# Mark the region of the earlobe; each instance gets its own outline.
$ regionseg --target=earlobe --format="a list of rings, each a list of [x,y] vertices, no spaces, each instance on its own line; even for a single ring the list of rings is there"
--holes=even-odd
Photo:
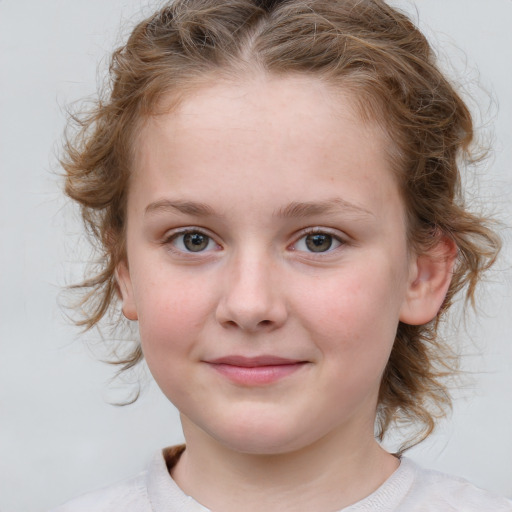
[[[127,263],[123,261],[116,267],[115,275],[122,304],[122,311],[124,316],[128,319],[133,321],[138,320],[137,311],[135,305],[133,290],[131,279]]]
[[[441,237],[437,244],[424,253],[417,255],[411,269],[411,278],[406,292],[406,296],[400,312],[400,322],[412,325],[423,325],[435,318],[441,307],[448,291],[457,254],[456,244],[450,239],[446,237]]]

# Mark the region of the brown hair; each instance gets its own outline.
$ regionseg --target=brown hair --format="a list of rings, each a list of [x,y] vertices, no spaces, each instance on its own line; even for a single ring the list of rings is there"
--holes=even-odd
[[[65,147],[66,193],[80,204],[85,226],[99,244],[102,256],[99,272],[77,286],[85,291],[81,305],[84,316],[78,323],[91,329],[110,311],[117,298],[115,268],[125,255],[124,233],[127,189],[130,175],[131,144],[140,121],[155,112],[160,99],[166,94],[185,95],[193,85],[217,75],[237,76],[256,71],[273,75],[308,74],[354,92],[361,116],[380,122],[389,140],[389,155],[398,178],[408,217],[408,234],[411,247],[419,252],[436,243],[442,235],[454,241],[459,252],[449,291],[437,318],[423,326],[399,324],[393,350],[381,383],[376,430],[380,439],[393,422],[417,425],[419,433],[408,445],[427,437],[451,402],[443,377],[453,373],[458,359],[438,334],[438,326],[457,292],[465,288],[466,298],[473,302],[475,289],[482,273],[495,261],[499,248],[499,237],[488,227],[489,221],[466,210],[461,192],[460,170],[463,160],[470,158],[469,148],[474,136],[472,118],[464,102],[436,66],[433,52],[424,36],[405,15],[380,0],[175,0],[136,26],[126,44],[114,52],[110,67],[110,88],[85,115],[73,117],[79,126],[73,137],[69,137]],[[139,344],[130,355],[117,361],[125,370],[143,359]]]

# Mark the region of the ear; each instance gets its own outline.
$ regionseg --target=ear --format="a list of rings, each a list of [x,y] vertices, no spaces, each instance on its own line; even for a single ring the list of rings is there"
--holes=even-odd
[[[115,275],[122,304],[122,312],[125,317],[130,320],[138,320],[138,317],[135,302],[131,278],[127,262],[123,261],[116,267]]]
[[[415,256],[411,264],[410,277],[405,299],[400,312],[400,322],[412,325],[423,325],[435,318],[441,308],[450,284],[457,253],[457,248],[455,242],[444,235],[435,245],[424,253]]]

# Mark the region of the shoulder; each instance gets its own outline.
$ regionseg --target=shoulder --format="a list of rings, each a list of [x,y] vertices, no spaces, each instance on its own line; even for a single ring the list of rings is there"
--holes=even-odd
[[[78,497],[49,512],[151,512],[151,506],[147,495],[146,476],[146,472],[144,472],[130,479],[96,491],[88,493]]]
[[[512,512],[512,502],[506,499],[479,488],[462,478],[446,474],[433,470],[424,469],[405,457],[402,463],[405,469],[413,474],[413,482],[399,510],[423,512],[449,512],[453,511],[476,512],[486,511],[501,512]]]
[[[157,453],[149,465],[147,470],[130,479],[94,492],[89,493],[68,502],[49,512],[170,512],[208,512],[208,510],[182,491],[170,476],[170,471],[186,448],[182,445],[164,449]]]

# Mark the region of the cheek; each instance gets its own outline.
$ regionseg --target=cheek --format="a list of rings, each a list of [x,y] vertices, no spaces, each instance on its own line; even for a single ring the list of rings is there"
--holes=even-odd
[[[200,283],[195,283],[187,276],[173,275],[163,279],[160,273],[158,280],[147,279],[140,291],[138,304],[139,318],[139,327],[142,346],[147,358],[158,357],[166,353],[179,351],[190,348],[191,341],[202,327],[211,315],[211,296]]]
[[[306,318],[307,327],[323,352],[351,355],[351,359],[372,361],[374,359],[385,365],[396,334],[402,297],[401,287],[397,282],[397,276],[381,265],[382,271],[366,265],[360,269],[352,267],[350,272],[339,272],[335,277],[318,284],[313,290],[309,289],[300,306],[302,310],[301,318]]]

